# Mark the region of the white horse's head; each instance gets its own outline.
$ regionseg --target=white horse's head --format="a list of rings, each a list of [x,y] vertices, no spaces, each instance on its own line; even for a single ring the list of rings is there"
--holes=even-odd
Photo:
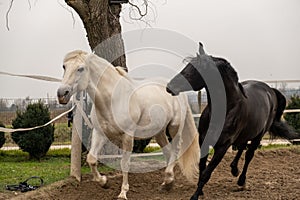
[[[64,73],[62,83],[57,92],[58,99],[60,104],[67,104],[73,94],[79,91],[85,90],[88,86],[89,80],[89,74],[88,69],[85,64],[86,57],[88,56],[88,53],[80,50],[76,50],[67,54],[64,59],[63,63]]]

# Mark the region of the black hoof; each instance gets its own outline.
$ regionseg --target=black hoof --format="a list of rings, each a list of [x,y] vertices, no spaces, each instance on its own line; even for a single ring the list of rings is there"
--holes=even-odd
[[[204,194],[202,190],[200,191],[195,193],[190,199],[191,200],[198,200],[199,196],[203,196]]]
[[[231,174],[235,177],[237,177],[239,175],[239,171],[238,168],[232,168],[231,170]]]
[[[244,187],[245,183],[245,179],[243,178],[239,178],[237,184],[242,187]]]

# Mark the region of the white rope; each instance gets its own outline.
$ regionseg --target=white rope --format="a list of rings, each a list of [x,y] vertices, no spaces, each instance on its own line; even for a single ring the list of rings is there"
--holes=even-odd
[[[86,114],[82,107],[80,103],[80,101],[75,100],[75,103],[77,107],[77,109],[80,113],[84,120],[87,126],[91,129],[95,128],[94,127],[93,125]]]
[[[0,70],[0,74],[3,75],[5,75],[19,77],[24,77],[33,79],[46,81],[53,82],[61,82],[61,79],[59,79],[51,77],[39,75],[32,75],[16,74],[5,72],[1,72]]]
[[[284,110],[284,113],[291,113],[300,112],[300,109],[287,109],[289,110]]]
[[[28,131],[40,128],[47,126],[55,121],[59,119],[71,111],[75,108],[75,104],[72,108],[62,113],[48,122],[43,125],[38,126],[30,128],[23,128],[13,129],[0,127],[0,131],[9,133],[16,132],[24,131]]]
[[[72,108],[64,112],[51,120],[43,125],[38,126],[30,128],[23,128],[13,129],[0,127],[0,131],[9,133],[16,132],[24,131],[28,131],[40,128],[47,126],[55,121],[59,119],[75,108],[75,104]],[[3,75],[13,76],[18,77],[22,77],[31,78],[33,79],[46,81],[53,82],[61,82],[61,79],[59,79],[51,77],[39,75],[32,75],[16,74],[5,72],[0,71],[0,74]]]

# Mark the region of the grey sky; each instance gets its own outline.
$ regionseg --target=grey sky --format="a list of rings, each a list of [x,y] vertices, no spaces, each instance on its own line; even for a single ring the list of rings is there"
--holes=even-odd
[[[294,0],[195,0],[183,1],[175,0],[163,1],[157,0],[153,2],[156,12],[155,22],[151,23],[152,27],[169,29],[190,38],[196,42],[201,41],[208,53],[227,58],[238,72],[241,80],[252,79],[268,80],[285,79],[300,79],[300,68],[298,62],[300,50],[300,0]],[[10,31],[6,31],[5,14],[8,8],[8,0],[0,0],[0,71],[23,74],[39,74],[60,78],[62,74],[62,59],[67,52],[76,49],[81,49],[90,51],[82,24],[75,11],[75,24],[74,28],[71,15],[56,1],[44,0],[32,1],[32,7],[30,11],[27,1],[15,1],[9,20]],[[55,97],[58,84],[32,80],[24,78],[8,77],[0,75],[0,98],[31,97]],[[141,65],[146,66],[168,60],[164,65],[173,65],[174,73],[183,66],[181,59],[174,59],[168,55],[161,56],[158,52],[149,51],[144,54],[140,52],[130,53],[127,58],[129,71]],[[128,8],[124,7],[122,23],[124,32],[138,28],[143,29],[146,24],[134,22],[128,23]],[[148,20],[153,20],[153,14],[149,13]],[[160,72],[154,67],[157,74],[165,72]],[[191,56],[195,52],[190,52]]]

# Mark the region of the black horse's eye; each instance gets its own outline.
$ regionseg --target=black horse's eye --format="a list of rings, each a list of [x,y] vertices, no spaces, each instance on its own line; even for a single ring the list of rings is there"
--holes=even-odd
[[[65,70],[65,65],[63,65],[63,69]]]
[[[80,69],[79,67],[77,71],[80,72],[84,71],[84,67],[80,67]]]

